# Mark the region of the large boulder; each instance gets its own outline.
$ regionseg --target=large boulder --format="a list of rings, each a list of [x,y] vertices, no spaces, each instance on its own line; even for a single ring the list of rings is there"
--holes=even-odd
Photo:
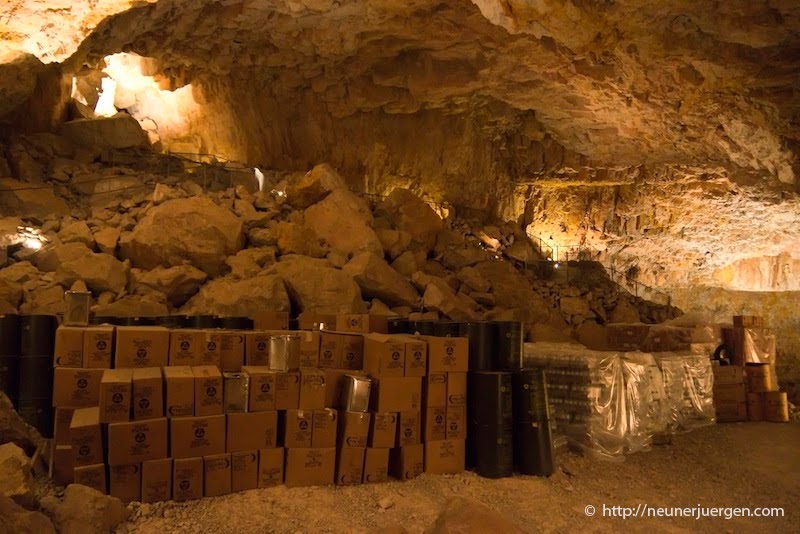
[[[121,257],[130,259],[134,266],[151,270],[159,265],[168,266],[182,265],[187,260],[211,276],[219,274],[227,257],[239,251],[244,245],[243,222],[229,210],[217,205],[207,197],[191,197],[193,198],[171,200],[150,209],[137,225],[133,232],[122,237],[119,243]]]
[[[137,269],[131,270],[131,288],[134,293],[141,294],[146,294],[151,291],[157,291],[163,294],[174,307],[180,307],[190,298],[197,293],[200,287],[207,279],[206,273],[190,265],[182,265],[168,268],[158,267],[151,271],[144,271]]]
[[[281,254],[299,254],[315,258],[324,258],[328,252],[319,244],[319,238],[315,232],[310,228],[306,226],[289,222],[280,222],[277,226],[277,245],[278,249]]]
[[[77,484],[70,484],[65,490],[61,500],[54,496],[48,496],[41,500],[41,507],[52,519],[60,534],[106,534],[111,532],[128,518],[130,512],[118,498],[105,495],[92,488]]]
[[[55,280],[62,285],[71,286],[76,280],[83,280],[89,289],[97,293],[111,291],[119,294],[127,287],[129,268],[127,264],[120,261],[108,254],[98,253],[91,253],[71,262],[62,263],[56,272]]]
[[[286,195],[287,203],[293,207],[299,209],[304,209],[322,200],[332,191],[338,189],[346,189],[347,187],[345,182],[331,166],[327,164],[321,164],[316,166],[310,171],[295,181],[290,182],[286,188]]]
[[[136,119],[125,113],[119,113],[114,116],[90,119],[79,119],[62,123],[59,134],[76,144],[90,147],[105,148],[116,148],[145,147],[149,145],[148,137]]]
[[[607,329],[593,320],[588,320],[583,322],[576,328],[575,333],[578,341],[589,349],[603,351],[609,348],[607,337]]]
[[[114,255],[120,236],[120,230],[113,227],[106,227],[95,232],[93,237],[100,252]]]
[[[146,297],[134,296],[127,296],[112,303],[96,305],[92,309],[95,315],[100,316],[131,317],[155,317],[168,315],[169,311],[166,305],[162,302],[152,300]]]
[[[393,229],[379,228],[376,233],[383,246],[385,254],[392,259],[396,259],[407,250],[411,242],[411,234],[405,231],[397,230]]]
[[[312,229],[333,248],[354,255],[363,251],[371,252],[378,255],[383,255],[383,247],[378,237],[372,227],[373,218],[370,208],[364,200],[344,189],[336,189],[322,200],[305,210],[305,224]]]
[[[426,286],[423,298],[424,305],[426,309],[437,311],[453,320],[460,321],[478,320],[480,317],[476,310],[477,306],[474,300],[463,294],[456,294],[448,283],[443,279],[438,277],[432,276]]]
[[[0,178],[0,190],[4,190],[0,197],[0,213],[7,216],[35,217],[43,219],[50,214],[65,215],[69,214],[70,210],[66,203],[56,195],[51,187],[46,184],[37,182],[24,182],[12,179]]]
[[[231,270],[232,275],[239,278],[246,278],[257,275],[264,267],[274,264],[276,261],[276,249],[273,247],[257,247],[240,250],[236,255],[227,258],[226,264]]]
[[[456,275],[458,279],[472,290],[476,292],[485,293],[491,289],[491,281],[482,277],[478,271],[471,267],[464,267]]]
[[[11,307],[15,309],[19,306],[23,296],[23,292],[22,285],[18,283],[1,278],[0,279],[0,302],[6,303]]]
[[[20,284],[25,284],[31,281],[40,279],[42,274],[37,268],[28,261],[22,261],[13,264],[0,270],[0,278],[8,281]]]
[[[30,460],[21,447],[13,443],[0,444],[0,495],[8,497],[23,506],[31,506],[34,502],[33,481],[30,470]]]
[[[382,257],[369,252],[362,252],[353,258],[343,269],[346,273],[350,274],[359,286],[364,296],[370,298],[377,298],[392,306],[415,306],[419,299],[417,292],[405,277],[393,269]]]
[[[492,291],[497,306],[509,310],[515,309],[519,311],[518,315],[520,319],[529,325],[548,321],[550,316],[550,305],[537,293],[533,289],[529,280],[513,267],[510,263],[503,261],[486,261],[475,265],[475,269],[479,275],[492,282]]]
[[[92,252],[85,244],[78,242],[65,244],[55,244],[47,245],[35,254],[32,258],[33,263],[43,272],[53,272],[57,270],[62,263],[74,261]]]
[[[432,250],[436,243],[436,236],[443,227],[443,221],[428,204],[407,189],[397,188],[392,191],[379,207],[380,212],[385,213],[387,217],[397,229],[410,233],[414,241],[423,245],[428,250]]]
[[[42,513],[29,511],[18,505],[11,498],[0,496],[0,532],[12,534],[56,534],[56,530],[48,517]]]
[[[200,290],[182,309],[182,313],[193,315],[246,316],[253,317],[259,312],[265,310],[290,311],[290,305],[289,298],[283,281],[280,276],[263,274],[242,280],[232,277],[218,278],[207,283]]]
[[[66,312],[66,303],[64,299],[64,294],[65,288],[60,285],[55,283],[43,285],[29,291],[25,295],[25,301],[20,307],[20,312],[24,314],[41,314],[56,315]]]
[[[312,311],[329,314],[352,313],[366,313],[366,306],[362,299],[360,288],[349,274],[333,267],[328,261],[296,255],[288,255],[280,258],[279,262],[266,270],[267,274],[277,274],[283,279],[295,312]]]
[[[522,534],[526,532],[501,515],[479,502],[468,498],[458,496],[449,498],[433,525],[426,530],[424,534],[482,534],[488,532],[496,532],[506,534]]]
[[[608,320],[608,323],[640,323],[640,314],[638,309],[632,304],[626,300],[620,299],[611,314]]]
[[[570,315],[580,315],[585,316],[589,314],[590,308],[588,301],[582,297],[572,296],[568,296],[560,298],[560,308],[563,313]]]
[[[10,400],[4,392],[0,390],[0,444],[13,443],[17,445],[24,450],[26,454],[33,455],[36,449],[41,442],[42,438],[38,431],[33,427],[27,424],[18,414],[15,410]]]
[[[94,248],[95,240],[91,230],[85,221],[77,221],[61,227],[61,229],[58,233],[58,237],[62,243],[73,243],[75,242],[82,243],[89,248]]]

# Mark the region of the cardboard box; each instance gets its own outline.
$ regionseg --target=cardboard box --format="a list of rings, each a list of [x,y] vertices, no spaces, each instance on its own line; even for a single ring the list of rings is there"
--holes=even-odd
[[[401,336],[404,341],[405,347],[405,376],[417,376],[422,377],[427,374],[427,342],[423,339],[408,335]]]
[[[164,416],[164,382],[161,369],[153,367],[154,368],[138,368],[133,370],[132,377],[132,406],[133,420],[138,420],[158,418]]]
[[[258,482],[258,488],[265,488],[277,486],[283,484],[284,478],[284,469],[285,449],[281,447],[277,448],[269,448],[259,450]]]
[[[297,409],[299,405],[300,375],[297,371],[283,373],[279,371],[276,375],[275,388],[275,410],[284,410]]]
[[[342,332],[365,333],[377,333],[388,334],[388,317],[380,315],[356,314],[342,314],[336,316],[336,330]]]
[[[232,477],[231,472],[231,457],[227,452],[222,454],[203,456],[204,468],[204,489],[203,496],[210,497],[229,494],[231,490]]]
[[[282,425],[283,429],[282,436],[282,445],[287,448],[308,448],[312,446],[314,414],[311,410],[287,410],[282,419]]]
[[[423,379],[423,398],[426,406],[446,406],[448,403],[448,397],[447,382],[449,373],[441,372],[427,374]]]
[[[467,390],[467,373],[447,373],[447,406],[466,406]]]
[[[397,431],[398,413],[372,413],[368,442],[369,448],[390,448],[394,446]]]
[[[231,453],[231,492],[237,492],[258,488],[258,479],[259,475],[258,464],[258,450],[244,451]]]
[[[746,405],[747,411],[747,416],[749,421],[762,421],[764,418],[764,405],[762,393],[748,393]]]
[[[275,410],[276,383],[277,373],[264,366],[244,366],[243,371],[248,374],[250,378],[248,410],[252,412],[263,411],[270,411]]]
[[[446,439],[447,408],[444,406],[432,406],[426,405],[423,413],[423,421],[422,438],[424,442],[433,441],[437,441]]]
[[[335,447],[337,439],[338,419],[338,413],[335,409],[329,408],[313,411],[313,430],[311,447],[322,448]]]
[[[418,476],[424,471],[424,448],[422,444],[408,446],[391,449],[390,456],[390,471],[394,477],[400,480],[408,480]]]
[[[419,411],[405,411],[399,413],[399,419],[396,446],[400,447],[417,444],[421,443],[421,417]]]
[[[194,392],[195,379],[191,367],[187,366],[177,366],[175,367],[165,367],[163,371],[164,383],[166,392],[165,399],[165,414],[169,417],[181,417],[194,415],[195,391]]]
[[[170,456],[177,459],[223,454],[225,450],[226,428],[226,415],[214,415],[212,416],[184,417],[177,417],[170,419]]]
[[[54,369],[53,407],[70,407],[74,408],[99,406],[100,384],[104,371],[103,369],[89,369],[58,367]]]
[[[221,363],[222,331],[217,330],[201,330],[202,339],[198,356],[198,365],[210,365],[219,367]]]
[[[300,349],[300,367],[315,367],[319,366],[320,350],[320,345],[321,335],[319,331],[298,331],[301,340]]]
[[[257,330],[289,330],[289,312],[277,311],[271,311],[265,310],[257,313],[252,316],[254,323],[254,328]]]
[[[397,337],[383,334],[367,334],[363,336],[364,344],[363,368],[367,373],[376,378],[395,377],[403,377],[405,372],[405,344],[403,340]]]
[[[342,369],[329,369],[322,369],[325,374],[325,407],[342,408],[343,390],[346,382],[343,376],[347,375],[366,376],[363,371]]]
[[[338,369],[343,368],[342,363],[342,347],[344,340],[343,336],[333,332],[323,330],[320,334],[320,344],[319,367],[324,368],[329,368]]]
[[[627,324],[616,323],[606,325],[608,349],[613,350],[629,350],[634,351],[639,349],[649,334],[651,325],[639,323]]]
[[[75,409],[69,429],[70,442],[74,455],[74,466],[78,467],[104,463],[103,444],[103,436],[99,412],[99,407]]]
[[[106,325],[86,326],[84,330],[83,351],[83,361],[82,366],[85,368],[102,368],[107,369],[112,367],[112,362],[114,343],[114,327]]]
[[[68,445],[56,445],[53,450],[53,455],[52,470],[50,476],[57,485],[66,486],[74,482],[74,475],[73,471],[74,467],[74,460],[72,447]]]
[[[387,377],[373,380],[372,386],[373,390],[372,397],[370,402],[372,411],[377,412],[397,412],[418,410],[421,406],[421,386],[422,382],[420,377]]]
[[[169,366],[185,366],[200,365],[201,357],[205,341],[205,335],[202,330],[190,329],[175,329],[170,331]]]
[[[468,339],[459,337],[448,337],[420,336],[428,342],[428,372],[461,372],[466,373],[468,370]]]
[[[390,448],[366,448],[365,453],[364,466],[362,479],[363,483],[378,483],[388,481],[388,469]]]
[[[336,473],[335,483],[338,485],[352,485],[361,484],[364,470],[365,448],[361,448],[345,447],[337,450]]]
[[[717,421],[721,423],[726,422],[743,422],[747,420],[747,402],[721,402],[715,401],[715,405]]]
[[[194,366],[191,368],[194,379],[194,414],[198,416],[211,415],[223,414],[223,382],[222,375],[217,367],[213,366]]]
[[[330,485],[334,483],[336,458],[336,450],[333,446],[329,448],[308,448],[286,449],[285,483],[289,487],[294,487],[320,485]]]
[[[56,331],[55,337],[54,354],[54,367],[69,367],[78,368],[83,367],[83,353],[84,327],[70,326],[59,326]]]
[[[300,371],[299,409],[304,410],[313,410],[325,408],[325,395],[326,389],[325,378],[325,374],[322,370],[314,368],[305,368]]]
[[[155,419],[121,423],[112,423],[108,425],[108,465],[122,465],[138,463],[149,460],[167,458],[168,426],[166,418]]]
[[[163,367],[168,365],[169,357],[169,345],[170,333],[167,328],[155,326],[121,326],[116,328],[116,338],[114,364],[114,368],[155,367]]]
[[[240,372],[245,362],[245,337],[244,332],[238,331],[223,331],[221,335],[220,362],[220,367],[223,372]]]
[[[338,445],[341,447],[366,448],[372,419],[372,414],[360,412],[351,412],[339,411],[339,420]]]
[[[301,313],[298,317],[298,325],[301,330],[329,330],[335,328],[336,320],[336,315],[324,314],[308,311]]]
[[[203,481],[204,467],[203,458],[195,457],[193,458],[173,459],[173,500],[178,501],[195,500],[203,497]]]
[[[71,408],[56,408],[54,418],[54,437],[55,445],[62,445],[71,446],[70,431],[70,426],[74,410]]]
[[[250,331],[245,334],[245,361],[247,366],[262,366],[268,368],[269,364],[269,346],[271,333],[260,331]]]
[[[739,384],[744,382],[744,367],[740,366],[730,365],[726,366],[712,365],[715,386],[725,384]]]
[[[102,376],[100,386],[100,417],[102,423],[123,422],[129,421],[131,412],[132,380],[133,373],[131,369],[106,369]]]
[[[90,465],[75,467],[73,472],[74,474],[74,483],[86,486],[94,489],[104,494],[108,493],[106,473],[106,467],[103,463]]]
[[[236,452],[257,450],[264,448],[276,447],[278,434],[278,411],[263,411],[261,412],[237,413],[227,413],[227,427],[226,452]]]
[[[450,440],[455,439],[466,440],[466,406],[448,406],[446,412],[446,439]]]
[[[714,403],[746,403],[747,398],[745,384],[715,384],[713,390]]]
[[[141,502],[146,503],[169,501],[172,497],[172,479],[173,467],[171,458],[162,458],[164,459],[150,460],[142,462],[141,471],[142,482],[141,483]]]
[[[433,474],[455,474],[463,472],[465,468],[465,441],[462,439],[447,439],[449,440],[425,442],[425,472]]]
[[[119,499],[124,503],[132,502],[141,500],[141,469],[140,464],[130,464],[128,465],[121,465],[109,466],[109,490],[108,494]]]
[[[743,316],[733,316],[733,323],[735,327],[743,327],[764,328],[764,321],[763,317],[759,316]]]
[[[359,334],[342,334],[342,348],[341,367],[346,369],[355,370],[359,370],[363,369],[364,363],[364,343],[363,336]]]

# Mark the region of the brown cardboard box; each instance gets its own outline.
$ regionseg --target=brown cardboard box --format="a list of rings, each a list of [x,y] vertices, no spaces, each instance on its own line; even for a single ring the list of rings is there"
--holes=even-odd
[[[365,454],[366,448],[361,448],[346,447],[337,450],[336,472],[335,483],[338,485],[354,485],[362,483],[364,468]]]
[[[254,328],[257,330],[289,330],[289,312],[264,310],[257,313],[252,316],[254,323]]]
[[[129,420],[131,411],[132,379],[133,374],[131,369],[106,369],[101,378],[99,399],[100,407],[100,417],[102,423],[125,422]]]
[[[714,378],[714,382],[715,386],[725,384],[739,384],[744,382],[744,370],[743,366],[737,366],[731,365],[725,366],[713,365],[712,367]]]
[[[417,376],[421,377],[427,375],[427,342],[420,338],[413,336],[406,335],[401,337],[404,339],[405,349],[405,376]]]
[[[83,353],[84,327],[70,326],[59,326],[56,332],[54,350],[54,367],[69,367],[78,368],[83,367]]]
[[[371,424],[372,414],[360,412],[351,412],[339,411],[339,418],[338,445],[341,447],[366,448]]]
[[[363,371],[342,369],[329,369],[322,369],[325,374],[325,407],[342,408],[342,395],[345,382],[344,375],[367,376]]]
[[[204,497],[210,497],[223,495],[231,493],[231,484],[232,480],[231,471],[231,458],[229,453],[203,456],[204,466]]]
[[[746,406],[747,410],[748,421],[762,421],[764,418],[764,408],[763,395],[760,393],[748,393]]]
[[[390,456],[390,471],[394,477],[400,480],[408,480],[418,476],[424,471],[424,449],[422,444],[408,446],[391,449]]]
[[[138,368],[133,370],[132,377],[132,405],[133,419],[137,420],[158,418],[164,416],[164,382],[161,369],[153,367],[151,368]]]
[[[759,316],[743,316],[733,316],[733,323],[735,327],[745,327],[764,328],[764,321],[763,317]]]
[[[297,409],[299,405],[300,375],[298,371],[284,373],[279,371],[276,375],[275,386],[275,410],[284,410]]]
[[[745,384],[715,384],[713,390],[713,396],[715,403],[746,403],[746,391]]]
[[[171,458],[165,458],[156,460],[150,460],[142,462],[141,502],[146,503],[169,501],[172,497],[172,481],[173,467]]]
[[[387,377],[373,380],[372,385],[373,391],[370,402],[372,411],[379,412],[397,412],[417,410],[421,407],[421,377]]]
[[[220,367],[223,372],[240,372],[245,361],[245,336],[243,331],[224,331],[221,335],[220,362]]]
[[[70,442],[74,455],[74,466],[78,467],[104,463],[103,444],[103,436],[99,413],[99,407],[75,409],[70,426]]]
[[[342,347],[344,340],[343,336],[334,332],[326,331],[320,332],[320,344],[319,367],[326,368],[332,368],[336,369],[343,368],[342,363]]]
[[[307,448],[312,446],[313,424],[313,411],[305,410],[287,410],[283,416],[282,421],[283,432],[282,433],[282,445],[287,448]]]
[[[237,492],[258,488],[258,478],[259,474],[258,467],[258,450],[244,451],[231,453],[231,492]]]
[[[223,413],[223,381],[222,376],[218,368],[214,366],[194,366],[191,368],[194,379],[194,414],[199,416],[210,415],[217,415]]]
[[[250,376],[249,397],[248,410],[252,412],[263,411],[270,411],[275,410],[276,381],[277,373],[269,370],[267,366],[244,366],[242,370]]]
[[[467,373],[448,373],[447,382],[447,406],[466,406],[467,386]]]
[[[168,426],[166,417],[148,420],[120,423],[112,423],[108,425],[108,465],[122,465],[138,463],[149,460],[167,458]]]
[[[173,367],[164,367],[163,372],[166,393],[165,397],[166,403],[165,415],[169,417],[177,417],[190,416],[194,415],[195,392],[194,391],[195,379],[191,367],[187,366],[177,366]]]
[[[108,493],[106,473],[106,467],[103,463],[77,467],[74,468],[74,483],[86,486],[94,489],[104,494]]]
[[[175,329],[170,331],[170,341],[169,366],[185,366],[200,365],[202,351],[205,341],[205,335],[202,330],[190,329]]]
[[[156,326],[121,326],[116,328],[116,338],[114,364],[114,368],[153,367],[162,367],[167,366],[169,358],[169,340],[170,334],[168,329]]]
[[[56,408],[54,418],[54,437],[55,445],[71,445],[70,432],[70,426],[74,410],[71,408]]]
[[[448,406],[446,412],[446,439],[450,440],[455,439],[466,440],[466,406]]]
[[[629,324],[616,323],[606,325],[608,349],[612,350],[638,350],[649,334],[651,325],[639,323]]]
[[[437,441],[446,439],[447,408],[443,406],[432,406],[426,405],[423,415],[423,426],[422,439],[424,442],[433,441]]]
[[[362,479],[363,483],[375,483],[386,482],[388,479],[388,470],[390,449],[386,448],[367,448],[365,452],[363,475]]]
[[[341,366],[346,369],[357,370],[363,369],[364,346],[363,341],[363,336],[360,334],[342,334],[342,349]]]
[[[425,472],[433,474],[456,474],[464,471],[465,461],[465,441],[462,439],[447,439],[449,440],[425,442]]]
[[[367,334],[363,336],[364,342],[364,370],[374,377],[379,378],[404,376],[405,370],[405,344],[403,340],[397,337],[383,334]]]
[[[123,465],[109,466],[109,495],[116,497],[125,503],[141,500],[141,469],[140,464]]]
[[[789,422],[788,396],[786,392],[778,391],[763,392],[762,394],[764,420],[771,422]]]
[[[326,389],[325,378],[325,374],[322,370],[314,368],[305,368],[300,371],[299,409],[304,410],[313,410],[325,408],[325,393]]]
[[[308,448],[286,449],[285,483],[289,487],[294,487],[320,485],[330,485],[334,483],[336,458],[336,450],[333,446],[329,448]]]
[[[390,448],[394,446],[397,431],[398,413],[373,413],[371,419],[370,430],[368,440],[368,446],[372,448]]]
[[[319,331],[298,331],[301,340],[300,351],[300,367],[315,367],[319,366],[320,350],[320,343],[321,335]]]
[[[277,448],[269,448],[259,450],[259,461],[258,488],[267,488],[283,484],[284,478],[284,469],[285,449],[281,447]]]
[[[428,372],[461,372],[466,373],[468,370],[468,338],[452,337],[421,336],[428,342]]]
[[[83,355],[82,366],[85,368],[102,368],[107,369],[112,367],[112,361],[114,342],[114,327],[106,325],[93,326],[85,327],[84,331],[83,346]]]
[[[421,419],[419,411],[405,411],[399,413],[399,421],[396,446],[400,447],[417,444],[421,443]]]
[[[377,333],[388,334],[388,317],[379,315],[357,314],[342,314],[336,316],[336,330],[342,332],[365,333]]]
[[[74,482],[73,464],[74,460],[72,447],[68,445],[56,445],[53,450],[53,460],[51,477],[56,484],[62,486],[66,486]]]
[[[178,501],[195,500],[203,497],[203,481],[204,467],[203,458],[197,457],[192,458],[178,459],[173,459],[173,500]]]
[[[212,416],[186,417],[175,417],[170,420],[170,456],[176,459],[205,456],[225,453],[226,423],[225,415],[214,415]]]
[[[247,366],[262,366],[268,368],[269,364],[269,348],[271,332],[257,331],[250,331],[245,334],[245,361]]]
[[[441,372],[427,374],[423,379],[423,397],[425,406],[443,406],[447,405],[447,382],[449,373]]]
[[[338,413],[335,409],[329,408],[313,411],[313,430],[311,447],[322,448],[335,447],[336,445],[338,422]]]
[[[89,369],[57,367],[54,371],[53,406],[73,408],[99,406],[100,384],[104,369]]]
[[[277,447],[278,427],[278,411],[263,411],[261,412],[237,413],[227,413],[227,428],[226,451],[232,453],[273,447]]]
[[[210,365],[219,367],[221,363],[222,331],[217,330],[201,330],[202,339],[199,353],[197,365]]]
[[[300,330],[320,330],[325,329],[329,330],[335,328],[336,320],[336,315],[324,314],[308,311],[301,313],[298,317],[298,322]],[[322,324],[325,328],[320,328]]]
[[[717,422],[742,422],[747,420],[747,406],[746,402],[722,402],[714,400],[716,410]]]

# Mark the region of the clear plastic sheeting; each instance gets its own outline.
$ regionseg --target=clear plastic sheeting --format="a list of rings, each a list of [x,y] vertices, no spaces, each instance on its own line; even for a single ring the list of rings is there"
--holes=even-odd
[[[628,453],[649,449],[655,435],[666,432],[668,421],[669,407],[661,372],[653,355],[648,353],[634,352],[629,352],[624,354],[622,361],[628,409]]]
[[[666,399],[666,429],[668,433],[677,433],[690,431],[714,423],[716,416],[713,401],[713,374],[710,360],[704,355],[681,355],[668,352],[653,354],[661,372]]]

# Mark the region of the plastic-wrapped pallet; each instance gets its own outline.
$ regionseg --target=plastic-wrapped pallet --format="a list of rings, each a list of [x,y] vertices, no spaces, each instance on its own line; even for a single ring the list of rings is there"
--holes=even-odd
[[[664,433],[667,429],[669,409],[660,370],[652,354],[639,352],[629,352],[624,354],[622,361],[622,365],[625,382],[628,421],[627,452],[635,452],[649,448],[655,435]]]
[[[713,402],[713,375],[710,361],[706,356],[698,355],[681,355],[669,352],[653,353],[653,355],[660,369],[666,396],[667,420],[667,430],[672,433],[685,432],[715,423],[715,412]]]

